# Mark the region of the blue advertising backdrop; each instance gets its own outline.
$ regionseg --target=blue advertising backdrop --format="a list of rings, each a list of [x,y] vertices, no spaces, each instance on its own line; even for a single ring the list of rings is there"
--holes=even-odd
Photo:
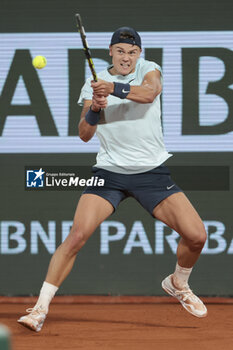
[[[44,278],[51,255],[69,232],[81,189],[37,189],[43,187],[42,174],[49,167],[54,166],[62,172],[71,172],[74,167],[87,175],[88,171],[94,163],[99,144],[96,137],[86,144],[79,139],[77,127],[81,108],[77,103],[81,87],[90,73],[83,54],[81,42],[76,28],[74,14],[78,11],[82,16],[97,73],[110,63],[108,48],[112,31],[123,25],[132,26],[140,32],[143,45],[142,56],[161,65],[163,72],[162,123],[166,147],[173,156],[167,162],[174,179],[187,195],[203,219],[208,235],[208,239],[199,260],[194,269],[191,279],[193,289],[202,295],[233,296],[233,283],[231,277],[233,246],[232,204],[233,192],[233,28],[232,20],[233,6],[231,1],[212,1],[192,2],[181,0],[175,3],[171,0],[135,2],[109,1],[105,4],[101,1],[78,2],[60,0],[42,2],[21,0],[20,4],[16,0],[3,3],[0,15],[0,188],[0,242],[1,280],[0,295],[36,295]],[[161,280],[174,269],[176,258],[176,249],[179,238],[177,233],[151,217],[132,199],[127,199],[112,216],[102,223],[79,254],[74,269],[58,292],[63,294],[162,295]],[[30,61],[38,54],[47,57],[47,66],[41,70],[35,70]],[[30,179],[30,174],[38,173],[36,189]]]

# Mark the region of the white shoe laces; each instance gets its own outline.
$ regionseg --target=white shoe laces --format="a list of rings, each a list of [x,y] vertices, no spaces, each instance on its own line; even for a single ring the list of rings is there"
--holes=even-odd
[[[176,290],[175,293],[176,295],[181,297],[183,301],[186,301],[188,299],[193,302],[201,303],[199,302],[201,302],[199,298],[195,295],[193,293],[191,289],[189,287],[188,289],[182,290]]]
[[[45,314],[45,311],[40,307],[33,307],[35,308],[30,308],[26,309],[27,314],[28,313],[36,316],[37,315]]]

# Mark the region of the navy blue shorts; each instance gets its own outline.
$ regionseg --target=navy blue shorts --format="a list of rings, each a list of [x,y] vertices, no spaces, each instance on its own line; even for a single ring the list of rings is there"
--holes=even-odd
[[[111,203],[115,210],[121,201],[129,197],[134,197],[153,217],[153,209],[164,199],[175,193],[182,191],[174,182],[171,178],[169,169],[166,166],[162,165],[144,173],[126,175],[128,174],[120,174],[99,168],[93,167],[93,176],[100,178],[105,180],[105,185],[100,187],[94,186],[89,186],[84,190],[83,194],[95,194],[107,200]]]

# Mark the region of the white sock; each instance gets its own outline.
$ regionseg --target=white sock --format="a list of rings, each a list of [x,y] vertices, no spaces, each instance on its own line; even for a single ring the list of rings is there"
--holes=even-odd
[[[46,311],[46,313],[48,313],[49,305],[51,301],[58,289],[56,286],[49,283],[45,281],[42,286],[39,297],[35,306],[36,307],[40,307]]]
[[[188,284],[188,280],[190,275],[192,271],[192,268],[187,268],[179,266],[177,262],[176,266],[175,271],[173,275],[173,279],[175,284],[178,288],[183,288],[187,286]]]

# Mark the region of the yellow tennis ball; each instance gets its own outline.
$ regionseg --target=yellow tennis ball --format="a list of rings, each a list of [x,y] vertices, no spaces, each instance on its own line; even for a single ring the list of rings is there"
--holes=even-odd
[[[45,57],[43,56],[36,56],[32,61],[33,66],[38,69],[41,69],[45,67],[47,63],[47,61]]]

